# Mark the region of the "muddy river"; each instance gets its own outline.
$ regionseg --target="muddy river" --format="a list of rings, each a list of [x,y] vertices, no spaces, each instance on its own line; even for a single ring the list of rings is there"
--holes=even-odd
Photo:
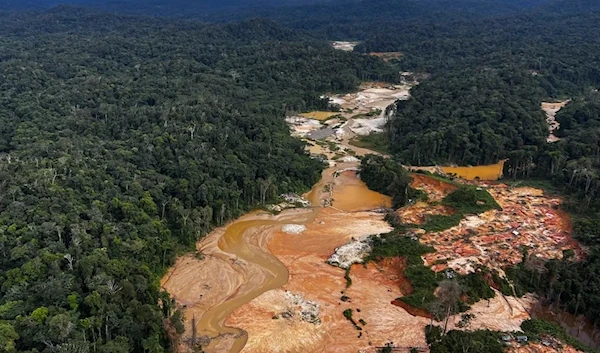
[[[267,227],[275,227],[290,223],[302,224],[311,222],[315,217],[317,211],[313,210],[308,213],[298,215],[292,219],[278,220],[255,220],[235,222],[228,226],[218,242],[219,249],[235,256],[236,260],[242,260],[259,266],[267,276],[253,289],[241,295],[234,294],[222,303],[215,306],[205,313],[196,324],[196,328],[200,333],[214,337],[225,334],[233,334],[235,338],[230,353],[238,353],[243,349],[247,341],[247,334],[242,330],[225,326],[224,322],[228,315],[265,292],[281,287],[288,281],[288,270],[283,264],[267,251],[257,246],[253,246],[244,240],[244,236],[256,229]]]
[[[186,332],[178,352],[190,353],[190,333],[195,332],[198,342],[207,353],[272,352],[276,345],[281,352],[345,353],[359,348],[367,352],[375,352],[375,345],[384,345],[391,337],[417,348],[425,345],[423,328],[430,320],[411,315],[404,309],[391,305],[393,300],[403,295],[396,271],[371,264],[367,267],[360,266],[356,269],[352,287],[346,289],[343,270],[326,264],[325,260],[339,247],[354,238],[388,232],[392,229],[383,219],[383,215],[370,211],[391,206],[391,198],[368,189],[357,175],[359,161],[340,162],[324,171],[321,179],[305,197],[312,204],[311,208],[286,210],[277,215],[271,215],[264,212],[253,212],[211,233],[196,245],[205,258],[199,259],[189,256],[180,258],[161,282],[161,286],[170,293],[179,304],[186,307]],[[301,294],[321,304],[322,327],[304,322],[276,320],[280,312],[273,312],[275,307],[286,307],[288,291]],[[441,167],[443,172],[467,179],[496,180],[502,176],[503,162],[494,165],[474,167]],[[505,302],[499,301],[496,310],[488,304],[477,313],[483,327],[495,319],[503,324],[491,329],[500,329],[511,319],[511,328],[517,329],[523,318],[509,310],[499,310]],[[352,308],[369,323],[363,331],[354,336],[348,322],[341,313],[345,307]],[[283,233],[283,225],[305,226],[306,232],[300,235]],[[585,333],[587,328],[580,329],[580,322],[561,317],[546,317],[554,321],[558,320]],[[346,129],[348,133],[340,145],[360,155],[370,151],[350,146],[346,141],[353,135]],[[335,153],[314,144],[311,148],[331,158]],[[599,337],[594,331],[590,331],[589,340],[578,334],[588,344]],[[341,293],[353,298],[355,304],[340,301]],[[312,118],[326,120],[328,112],[320,112]]]
[[[391,207],[391,197],[378,193],[369,189],[363,181],[358,177],[354,171],[343,171],[335,181],[340,186],[334,188],[333,197],[333,207],[342,211],[353,212],[378,209]]]
[[[567,332],[568,334],[577,339],[582,343],[588,346],[596,349],[600,349],[600,329],[596,328],[589,320],[582,316],[576,316],[563,311],[552,305],[549,305],[538,302],[532,309],[532,317],[542,319],[560,324]]]

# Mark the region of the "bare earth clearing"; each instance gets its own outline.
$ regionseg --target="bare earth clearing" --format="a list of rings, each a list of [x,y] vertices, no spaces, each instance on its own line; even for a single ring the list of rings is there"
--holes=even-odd
[[[554,132],[560,128],[560,124],[556,120],[556,115],[560,109],[570,102],[570,99],[565,101],[557,102],[553,103],[547,102],[543,102],[541,106],[543,111],[546,113],[547,117],[546,121],[547,121],[549,128],[549,135],[546,142],[552,143],[561,140],[553,134]]]
[[[345,51],[353,51],[355,46],[359,44],[359,42],[358,42],[337,41],[331,43],[334,49]]]
[[[194,322],[197,339],[206,353],[227,352],[293,352],[337,353],[376,352],[376,347],[391,341],[400,346],[426,348],[424,329],[430,320],[391,303],[406,293],[410,286],[403,274],[404,260],[399,258],[366,265],[354,264],[351,268],[352,285],[346,289],[345,271],[325,262],[345,244],[358,244],[369,235],[389,232],[391,228],[377,210],[390,204],[390,198],[372,191],[355,175],[360,162],[352,155],[363,155],[372,151],[351,146],[347,141],[364,128],[365,123],[355,116],[381,109],[380,117],[385,118],[386,107],[398,99],[406,97],[408,87],[382,87],[372,84],[364,87],[362,92],[331,99],[341,106],[343,119],[328,119],[325,123],[303,117],[288,118],[294,135],[303,136],[326,125],[337,131],[324,141],[312,141],[309,149],[312,154],[325,156],[331,166],[322,173],[322,178],[304,198],[311,202],[312,208],[284,210],[277,215],[260,212],[251,213],[213,232],[196,245],[205,257],[182,256],[160,283],[181,305],[185,305],[186,331],[181,340],[180,352],[192,352],[190,345]],[[543,258],[560,257],[563,249],[574,249],[580,254],[577,244],[570,239],[570,224],[567,217],[551,207],[560,204],[560,199],[546,197],[541,191],[529,188],[510,188],[502,184],[490,186],[490,191],[505,211],[492,211],[463,220],[460,225],[444,232],[423,234],[420,241],[433,245],[438,252],[424,256],[424,261],[438,271],[449,266],[460,272],[469,271],[475,263],[493,267],[516,262],[518,243],[533,247],[535,255]],[[466,329],[517,330],[536,301],[532,296],[516,299],[498,294],[493,300],[476,303],[470,311],[475,317]],[[415,174],[413,186],[425,191],[432,201],[439,201],[456,187],[426,176]],[[419,203],[400,209],[398,214],[420,224],[426,221],[428,214],[447,214],[450,210]],[[355,321],[363,320],[360,332],[342,315],[345,309],[352,309]],[[514,348],[514,352],[538,352],[533,344],[528,350]],[[450,328],[456,327],[459,316],[450,320]],[[473,231],[478,232],[476,237],[467,236]],[[472,182],[487,188],[483,182]]]

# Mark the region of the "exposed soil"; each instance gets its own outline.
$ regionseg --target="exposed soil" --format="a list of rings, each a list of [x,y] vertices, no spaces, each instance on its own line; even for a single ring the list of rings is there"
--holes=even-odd
[[[457,327],[462,315],[454,315],[449,321],[449,329],[478,329],[483,328],[493,330],[508,332],[520,331],[520,326],[523,321],[530,318],[529,311],[535,301],[534,297],[529,295],[522,298],[504,296],[499,291],[495,291],[496,293],[495,297],[489,300],[483,300],[477,303],[473,304],[467,314],[471,314],[474,316],[467,327],[463,328]]]
[[[413,316],[416,316],[428,319],[431,319],[431,314],[427,311],[423,309],[415,308],[400,300],[396,299],[390,303],[403,309]]]
[[[392,60],[397,60],[404,55],[403,54],[402,52],[370,52],[369,55],[377,57],[382,58],[383,61],[388,62]]]
[[[410,185],[414,188],[424,191],[427,195],[429,200],[435,202],[440,201],[444,198],[449,194],[459,188],[455,185],[424,174],[413,173],[411,175],[412,181]]]
[[[428,320],[414,317],[405,311],[390,304],[396,298],[402,295],[400,288],[402,263],[401,259],[387,260],[379,264],[354,265],[351,271],[352,285],[347,290],[343,270],[326,264],[325,261],[338,245],[344,244],[352,238],[358,238],[374,233],[391,230],[381,219],[383,215],[365,212],[347,213],[324,208],[304,233],[298,237],[277,232],[269,245],[270,251],[290,269],[290,279],[282,289],[300,293],[308,299],[319,303],[321,307],[321,324],[316,327],[300,327],[293,323],[281,327],[296,327],[293,331],[279,334],[276,345],[269,339],[262,339],[265,328],[272,324],[273,311],[264,312],[261,305],[264,298],[259,298],[233,313],[226,323],[241,327],[249,333],[249,341],[243,352],[353,352],[362,349],[374,353],[374,346],[383,345],[390,340],[400,340],[410,345],[421,346],[425,344],[422,327]],[[343,315],[343,311],[349,308],[353,309],[355,322],[362,318],[366,323],[361,335]],[[347,301],[342,301],[342,295],[348,296]]]
[[[454,214],[455,210],[452,208],[447,206],[439,205],[432,206],[426,203],[422,202],[418,202],[412,205],[398,209],[396,213],[401,221],[406,224],[412,224],[421,225],[427,223],[428,216],[437,215],[441,215],[445,216]]]
[[[336,41],[335,41],[331,43],[334,49],[345,51],[353,51],[355,46],[359,44],[359,42]]]
[[[569,217],[558,209],[561,199],[544,195],[542,190],[531,188],[512,188],[505,185],[496,185],[487,189],[500,205],[503,210],[492,210],[479,215],[468,216],[457,226],[441,232],[424,234],[419,240],[423,243],[433,246],[437,251],[424,256],[425,262],[437,272],[449,267],[460,273],[472,272],[479,265],[502,272],[503,267],[520,263],[522,259],[522,247],[528,247],[530,255],[542,259],[561,259],[564,250],[573,249],[579,258],[583,255],[582,249],[572,239]]]
[[[547,143],[551,143],[559,141],[560,139],[554,135],[554,132],[560,128],[560,124],[556,120],[556,115],[560,109],[570,102],[570,99],[565,101],[550,103],[552,102],[542,102],[541,106],[546,114],[547,118],[546,120],[548,124],[549,130],[549,135],[547,139]]]
[[[196,245],[205,257],[201,259],[191,256],[181,257],[160,283],[186,310],[186,331],[182,343],[190,340],[193,320],[205,352],[287,352],[342,353],[362,351],[375,353],[377,347],[393,341],[405,346],[426,347],[423,327],[431,322],[426,312],[409,307],[394,299],[410,293],[413,289],[403,273],[406,262],[399,258],[374,263],[353,265],[350,272],[351,286],[346,289],[345,271],[325,262],[336,249],[354,239],[362,239],[369,235],[389,232],[391,228],[383,219],[383,214],[371,210],[389,206],[390,198],[372,191],[355,175],[359,162],[347,156],[349,148],[358,156],[374,152],[348,145],[348,141],[356,135],[355,115],[386,107],[405,95],[400,87],[371,84],[357,94],[332,98],[346,110],[347,122],[334,122],[335,134],[327,138],[330,145],[309,145],[310,153],[327,155],[330,167],[323,172],[321,181],[305,196],[315,208],[284,211],[275,216],[262,212],[251,213],[213,232]],[[468,272],[478,263],[494,269],[520,260],[519,245],[531,246],[533,255],[543,258],[561,258],[563,249],[575,249],[578,257],[583,253],[570,237],[569,218],[556,209],[560,199],[545,197],[541,191],[529,188],[513,189],[500,184],[489,191],[503,207],[503,211],[492,211],[463,220],[459,226],[444,232],[422,235],[421,241],[434,246],[438,252],[424,256],[425,264],[439,263],[431,268],[439,272],[449,266],[460,272]],[[533,298],[518,299],[499,295],[495,299],[474,304],[470,312],[476,316],[466,329],[518,330],[533,302]],[[412,185],[425,191],[432,202],[439,201],[457,187],[426,175],[415,174]],[[455,173],[467,179],[495,180],[502,173],[500,164],[491,166],[446,169],[437,167],[424,167],[433,172]],[[430,214],[451,214],[449,208],[416,204],[399,211],[406,222],[420,224]],[[289,121],[296,136],[302,136],[323,126],[317,120],[299,117]],[[318,311],[318,320],[306,320],[306,306]],[[351,309],[360,331],[342,313],[347,309]],[[460,317],[456,316],[449,323],[454,328]],[[180,352],[192,352],[184,343]],[[305,307],[289,298],[300,298]]]

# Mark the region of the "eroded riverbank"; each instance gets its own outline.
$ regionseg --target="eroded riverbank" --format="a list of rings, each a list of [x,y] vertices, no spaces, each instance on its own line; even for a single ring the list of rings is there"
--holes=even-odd
[[[377,347],[393,341],[403,346],[427,348],[423,328],[432,321],[409,308],[405,308],[392,304],[396,299],[407,294],[410,286],[402,275],[401,258],[387,263],[355,264],[349,277],[353,284],[347,288],[349,281],[343,269],[329,265],[326,261],[336,249],[352,240],[390,231],[390,227],[377,210],[389,207],[390,198],[372,191],[355,175],[360,162],[353,155],[363,155],[373,151],[349,145],[349,140],[355,134],[353,114],[344,121],[327,120],[342,131],[323,141],[315,141],[309,148],[312,154],[325,156],[331,166],[322,172],[322,178],[305,197],[312,204],[311,208],[285,210],[277,215],[261,212],[253,212],[213,232],[196,246],[205,255],[203,260],[189,256],[180,259],[160,284],[185,308],[186,330],[179,352],[191,352],[190,341],[193,335],[206,353],[229,352],[375,352]],[[429,256],[443,255],[443,260],[424,257],[425,263],[440,271],[449,266],[468,270],[470,263],[485,263],[488,252],[499,250],[476,243],[457,246],[470,227],[482,232],[481,238],[494,245],[499,235],[532,232],[544,234],[545,223],[536,228],[519,228],[504,221],[500,212],[496,218],[482,217],[488,224],[508,224],[510,229],[499,228],[492,233],[485,235],[487,224],[466,224],[444,233],[447,239],[437,239],[434,233],[423,237],[439,251]],[[527,318],[535,299],[530,297],[520,299],[498,295],[493,300],[474,304],[470,312],[474,317],[468,329],[518,330],[521,322]],[[496,186],[491,193],[511,212],[537,212],[536,205],[530,205],[530,199],[519,196],[519,189],[510,189],[511,194],[505,195],[508,186]],[[413,186],[428,192],[432,201],[439,201],[456,187],[416,173]],[[427,204],[416,204],[397,212],[413,217],[415,225],[424,222],[428,214],[443,214],[449,210],[438,210]],[[548,219],[552,226],[550,238],[557,240],[557,251],[562,251],[567,234],[562,232],[563,223],[553,223],[556,218],[553,210],[540,208],[544,219]],[[465,169],[469,179],[484,179],[482,172],[489,172],[491,181],[501,176],[501,164]],[[315,127],[320,128],[325,124],[310,122],[293,126],[300,137]],[[374,111],[371,106],[358,104],[352,114]],[[351,309],[360,331],[343,315],[344,311]],[[534,191],[536,202],[544,204],[544,196]],[[451,328],[458,328],[458,316],[449,322]],[[430,167],[436,172],[443,170],[438,167]],[[472,248],[473,254],[461,250]],[[515,201],[508,197],[516,192]],[[449,259],[462,259],[456,264]]]

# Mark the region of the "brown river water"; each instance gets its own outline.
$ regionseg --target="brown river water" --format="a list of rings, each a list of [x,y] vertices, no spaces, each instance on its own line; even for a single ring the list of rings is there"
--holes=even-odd
[[[307,224],[313,222],[321,207],[316,207],[307,213],[299,213],[283,219],[264,219],[237,221],[228,226],[218,242],[219,249],[249,263],[259,266],[266,274],[265,278],[258,286],[242,294],[234,293],[222,303],[211,308],[197,321],[196,328],[199,333],[213,337],[230,334],[235,338],[230,353],[238,353],[245,347],[248,337],[244,331],[233,327],[227,327],[224,323],[226,318],[234,311],[266,292],[281,287],[287,283],[289,275],[288,270],[280,261],[267,251],[246,241],[245,237],[260,229],[280,227],[286,224]],[[334,182],[336,186],[333,194],[334,200],[333,207],[343,211],[352,212],[391,206],[391,198],[368,189],[365,183],[361,181],[353,170],[340,173]],[[306,197],[315,205],[319,205],[318,195],[323,183],[318,183]]]
[[[251,245],[244,240],[244,236],[253,230],[263,227],[270,227],[281,226],[290,222],[300,224],[312,222],[317,212],[314,210],[307,214],[302,214],[292,220],[255,220],[235,222],[229,226],[218,242],[218,247],[223,251],[234,255],[238,258],[259,266],[267,273],[266,279],[258,286],[252,290],[242,295],[234,294],[223,303],[212,308],[201,317],[196,326],[199,332],[208,333],[215,336],[223,334],[234,334],[236,338],[229,353],[238,353],[243,349],[247,341],[247,336],[244,331],[236,328],[226,327],[224,323],[226,317],[236,309],[251,301],[266,291],[279,288],[287,282],[289,273],[286,267],[272,255],[258,247]]]
[[[467,180],[473,180],[477,179],[482,180],[493,181],[497,180],[501,178],[503,174],[504,161],[501,161],[496,164],[490,165],[477,166],[469,167],[441,167],[442,171],[447,174],[456,174],[457,176]]]
[[[588,346],[596,349],[600,349],[600,329],[595,327],[591,322],[591,321],[582,316],[576,316],[556,308],[552,305],[543,304],[541,301],[532,308],[531,316],[535,318],[542,319],[560,324],[567,332],[570,335],[578,340],[582,343]]]

